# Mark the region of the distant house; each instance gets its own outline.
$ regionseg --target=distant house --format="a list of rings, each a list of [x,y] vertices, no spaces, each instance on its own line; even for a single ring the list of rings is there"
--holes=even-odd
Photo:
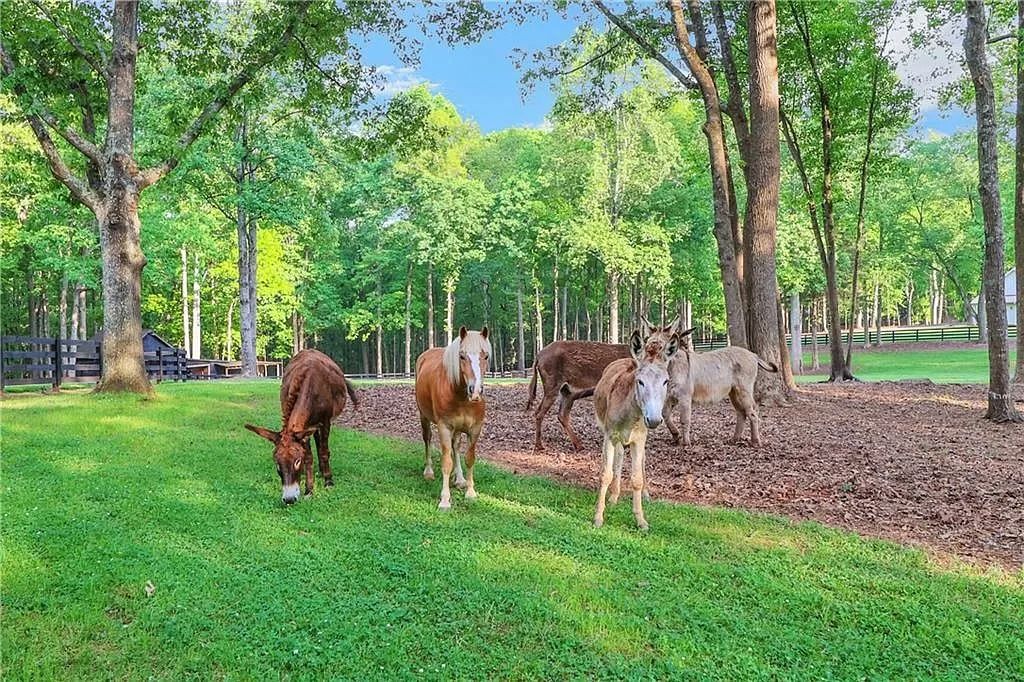
[[[1007,316],[1007,324],[1011,326],[1017,325],[1018,321],[1018,294],[1016,286],[1016,271],[1014,267],[1004,275],[1004,288]],[[973,308],[977,310],[979,298],[975,297],[972,301]]]

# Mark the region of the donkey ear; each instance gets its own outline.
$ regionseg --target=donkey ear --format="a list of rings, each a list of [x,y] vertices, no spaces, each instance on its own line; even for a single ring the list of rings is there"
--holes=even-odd
[[[648,319],[643,315],[639,315],[643,330],[643,336],[645,337],[649,336],[653,333],[654,327]]]
[[[670,334],[674,334],[679,332],[680,318],[677,318],[671,321],[663,330]]]
[[[487,339],[489,335],[489,331],[487,326],[485,325],[482,329],[480,333],[484,339]]]
[[[680,339],[677,333],[673,333],[670,337],[668,345],[666,349],[666,357],[670,359],[676,354],[679,348]]]
[[[629,344],[630,348],[630,352],[633,358],[639,360],[642,354],[644,344],[639,330],[634,330],[631,335]]]
[[[244,424],[245,428],[270,441],[275,444],[279,441],[280,437],[279,433],[268,429],[250,424]]]
[[[679,335],[680,339],[684,338],[690,335],[694,330],[695,332],[695,328],[691,328],[689,329],[684,331],[678,332],[678,337]]]
[[[460,340],[464,340],[467,335],[468,331],[466,327],[465,326],[461,326],[459,332],[459,336]]]

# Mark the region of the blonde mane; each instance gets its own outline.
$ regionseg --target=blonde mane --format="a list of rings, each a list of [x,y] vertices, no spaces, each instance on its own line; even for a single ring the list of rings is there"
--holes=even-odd
[[[446,347],[443,356],[443,364],[450,382],[454,387],[462,384],[462,377],[460,353],[475,354],[483,350],[488,356],[488,364],[492,349],[490,341],[477,331],[468,331],[464,339],[457,337]],[[486,372],[489,367],[481,367],[481,372]]]

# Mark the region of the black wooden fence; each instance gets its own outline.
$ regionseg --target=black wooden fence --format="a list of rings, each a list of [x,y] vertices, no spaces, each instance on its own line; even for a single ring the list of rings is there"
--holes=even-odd
[[[101,342],[64,339],[51,337],[4,336],[0,338],[0,391],[10,385],[35,384],[49,384],[57,389],[62,383],[96,383],[102,374]],[[143,353],[148,376],[153,380],[185,380],[189,377],[184,349],[159,349]]]

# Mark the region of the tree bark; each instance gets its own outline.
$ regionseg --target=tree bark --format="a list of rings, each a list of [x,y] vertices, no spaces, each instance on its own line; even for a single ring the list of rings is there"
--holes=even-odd
[[[534,282],[535,315],[536,335],[535,355],[534,360],[536,360],[536,354],[540,352],[544,346],[544,338],[541,295],[539,281],[535,279]]]
[[[189,306],[188,265],[187,248],[183,245],[180,250],[181,260],[181,291],[182,309],[183,347],[191,354],[191,326]]]
[[[446,343],[451,343],[454,339],[455,332],[454,325],[454,291],[456,286],[456,282],[452,276],[445,277],[444,286],[446,297],[446,320],[445,324],[447,340]]]
[[[881,295],[881,286],[880,281],[876,276],[874,290],[873,304],[875,328],[875,345],[880,346],[882,342],[881,336],[882,320]]]
[[[818,327],[818,304],[817,299],[813,299],[810,309],[811,335],[811,344],[812,370],[818,370],[820,367],[820,361],[818,339],[819,328]]]
[[[615,344],[619,343],[619,302],[620,275],[616,272],[609,273],[608,284],[609,312],[609,343]]]
[[[1016,384],[1024,384],[1024,0],[1018,0],[1017,5],[1018,10],[1016,72],[1017,97],[1015,123],[1015,187],[1014,234],[1015,263],[1017,352],[1014,379]]]
[[[201,328],[201,280],[200,261],[197,254],[193,254],[194,262],[193,280],[192,284],[193,290],[192,329],[191,339],[192,343],[191,349],[189,353],[192,358],[201,358],[201,341],[202,337]]]
[[[974,88],[976,108],[979,175],[979,190],[985,225],[984,283],[986,294],[985,303],[989,329],[988,353],[990,374],[986,418],[998,422],[1018,422],[1024,419],[1015,409],[1011,392],[1008,358],[1007,326],[1003,268],[1004,248],[1003,229],[999,191],[996,118],[992,79],[986,53],[987,27],[985,7],[983,0],[966,0],[967,29],[964,41],[964,49]]]
[[[432,265],[428,265],[427,278],[427,300],[428,304],[427,317],[427,326],[428,348],[434,348],[436,344],[435,325],[435,312],[434,297],[433,274],[433,269]]]
[[[224,359],[230,362],[233,358],[233,330],[232,332],[234,307],[236,299],[233,296],[230,301],[226,317],[226,321],[224,347]]]
[[[782,367],[779,331],[780,298],[778,293],[775,254],[780,172],[779,131],[779,103],[775,0],[757,0],[749,5],[748,32],[751,144],[751,155],[748,171],[750,178],[750,193],[747,199],[744,234],[746,267],[749,273],[746,284],[748,308],[749,349],[769,362]],[[759,373],[763,396],[779,401],[785,399],[786,387],[778,374]]]
[[[59,303],[59,310],[58,314],[59,320],[59,336],[62,341],[68,338],[67,334],[68,328],[68,300],[69,280],[67,272],[64,272],[62,276]]]
[[[794,373],[802,373],[803,369],[802,352],[802,310],[799,292],[793,291],[790,296],[790,332],[791,336],[790,353],[792,369]]]
[[[404,374],[408,376],[412,374],[412,368],[411,359],[412,351],[411,347],[412,343],[412,326],[411,319],[412,297],[412,263],[410,262],[407,269],[405,311],[405,321],[404,328],[405,338],[404,361]]]
[[[523,287],[521,279],[517,281],[516,299],[517,309],[517,328],[516,349],[517,369],[521,372],[525,372],[526,365],[525,352],[525,339],[524,326],[523,303]]]
[[[703,131],[707,139],[711,169],[714,216],[714,233],[717,245],[719,265],[725,299],[728,334],[733,345],[748,347],[747,328],[743,295],[736,259],[738,245],[734,243],[732,217],[734,205],[730,199],[728,166],[720,97],[713,77],[707,66],[690,43],[684,11],[680,0],[669,0],[668,4],[672,19],[676,46],[696,81],[700,90],[705,109],[705,121]]]

